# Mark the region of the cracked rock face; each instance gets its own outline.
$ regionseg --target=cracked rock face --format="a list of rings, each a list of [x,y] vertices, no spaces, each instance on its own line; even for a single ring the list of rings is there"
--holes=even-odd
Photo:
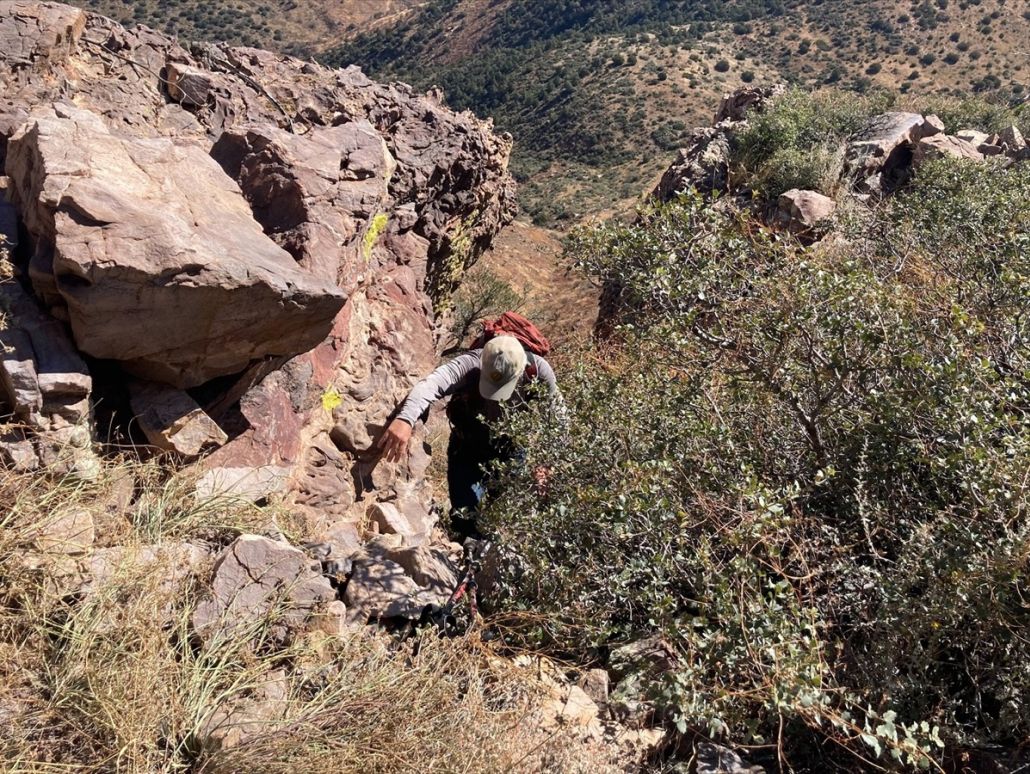
[[[272,355],[291,355],[312,348],[326,336],[345,299],[336,284],[315,279],[261,231],[237,186],[201,147],[175,145],[171,140],[125,138],[112,134],[96,114],[60,105],[28,121],[9,139],[6,168],[12,180],[13,199],[36,245],[29,269],[35,290],[59,317],[67,317],[79,349],[95,357],[120,361],[134,374],[180,387],[194,387],[216,377],[238,372],[257,359]]]
[[[911,166],[914,145],[921,140],[940,133],[941,128],[938,122],[915,113],[889,112],[872,117],[847,148],[847,163],[849,171],[857,181],[858,190],[869,193],[885,193],[894,190],[905,178]]]
[[[512,138],[494,133],[491,123],[444,107],[438,94],[419,94],[406,85],[374,83],[355,67],[337,70],[255,49],[208,44],[189,45],[144,27],[127,29],[103,17],[54,3],[0,0],[0,161],[12,177],[18,215],[31,239],[16,251],[19,278],[70,332],[79,350],[153,382],[190,390],[202,414],[183,401],[182,413],[201,420],[203,438],[187,432],[181,454],[226,442],[200,463],[207,492],[230,490],[252,500],[280,496],[305,526],[304,540],[320,540],[354,530],[375,503],[413,501],[425,512],[430,496],[423,477],[430,459],[420,443],[406,464],[379,463],[373,445],[400,398],[438,362],[436,308],[515,211],[515,185],[507,170]],[[165,442],[183,431],[182,417],[166,415],[147,435]],[[12,445],[7,456],[25,457],[23,445]]]
[[[217,560],[211,584],[211,598],[199,604],[192,620],[196,630],[205,640],[217,635],[245,634],[248,624],[262,619],[275,608],[279,620],[290,626],[301,626],[320,609],[336,598],[329,580],[310,567],[311,561],[303,552],[285,543],[254,535],[243,535],[235,540]]]

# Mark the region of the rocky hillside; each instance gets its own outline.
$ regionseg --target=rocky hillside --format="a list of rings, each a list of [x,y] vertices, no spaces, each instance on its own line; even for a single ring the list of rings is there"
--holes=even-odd
[[[1002,102],[1023,99],[1029,91],[1030,20],[1024,7],[1002,0],[975,2],[786,2],[554,2],[550,0],[508,0],[500,3],[436,0],[393,26],[365,33],[325,56],[337,63],[357,62],[371,72],[442,87],[451,105],[494,117],[499,127],[516,136],[514,168],[522,184],[526,209],[539,223],[576,222],[581,215],[613,207],[626,208],[663,168],[665,154],[682,144],[690,127],[710,121],[711,107],[724,93],[752,82],[766,85],[783,81],[814,87],[828,85],[863,92],[880,87],[906,95],[944,95],[976,92]]]
[[[583,215],[630,210],[664,167],[664,156],[682,143],[689,128],[710,120],[711,107],[725,93],[743,85],[784,82],[867,91],[880,88],[903,94],[900,107],[934,110],[935,106],[904,104],[950,95],[975,93],[1002,103],[1022,100],[1030,91],[1027,67],[1030,48],[1030,20],[1021,4],[1003,0],[911,0],[900,5],[889,0],[819,2],[605,0],[588,4],[572,0],[431,0],[427,2],[286,2],[246,3],[237,1],[155,3],[150,0],[97,0],[79,5],[189,39],[225,40],[315,57],[342,66],[355,63],[375,77],[398,78],[419,87],[442,86],[449,106],[493,117],[500,129],[515,135],[513,169],[523,186],[523,207],[537,223],[565,228]]]
[[[339,2],[309,2],[305,0],[269,0],[265,3],[246,0],[215,0],[211,3],[200,0],[90,0],[72,4],[107,16],[126,25],[141,24],[186,40],[226,41],[238,45],[256,46],[308,58],[314,53],[364,31],[398,23],[413,9],[422,4],[417,0],[343,0]]]
[[[895,110],[868,114],[876,102],[841,95],[820,97],[780,86],[769,88],[743,88],[723,97],[711,126],[693,128],[672,165],[664,172],[648,199],[652,206],[671,203],[683,195],[724,196],[721,208],[747,212],[772,232],[786,232],[808,245],[831,233],[838,207],[851,218],[866,218],[887,197],[904,188],[925,164],[942,159],[995,164],[999,171],[1030,160],[1030,145],[1015,122],[991,132],[961,122],[975,118],[963,114],[949,115],[947,122],[938,115]],[[620,321],[620,314],[635,315],[634,305],[623,303],[621,278],[612,276],[602,294],[598,331],[604,334]]]
[[[0,0],[0,762],[12,770],[70,765],[86,770],[636,771],[645,766],[756,772],[726,742],[779,769],[838,770],[900,765],[958,771],[969,762],[1026,764],[1028,492],[1026,248],[1030,152],[1019,107],[951,101],[916,111],[880,94],[749,87],[721,99],[713,125],[675,131],[680,150],[633,224],[613,221],[573,231],[565,255],[605,290],[598,329],[608,340],[561,355],[567,422],[523,411],[504,427],[525,452],[481,517],[497,544],[482,574],[493,615],[454,642],[414,625],[426,606],[444,601],[459,579],[461,550],[440,528],[432,481],[433,434],[421,430],[407,460],[382,462],[373,444],[407,390],[454,340],[447,315],[475,307],[470,270],[482,258],[495,299],[520,287],[547,301],[556,337],[572,344],[595,308],[588,285],[553,273],[556,238],[524,227],[502,232],[516,215],[511,136],[417,88],[250,47],[194,43],[56,3]],[[734,12],[744,40],[766,14],[802,13],[803,5],[696,4],[671,43],[646,26],[680,20],[680,4],[639,3],[632,25],[601,3],[429,3],[411,17],[439,23],[443,12],[466,13],[465,38],[394,24],[415,57],[451,73],[501,30],[513,51],[544,66],[565,45],[628,40],[691,48]],[[575,83],[643,65],[599,50],[596,73],[566,70],[554,106],[575,107]],[[946,20],[924,3],[907,19],[928,34]],[[652,150],[638,145],[626,157],[599,152],[589,164],[635,164]],[[546,11],[550,38],[514,11]],[[611,138],[579,135],[580,148],[593,154]],[[504,76],[492,96],[502,117],[510,83]]]
[[[202,43],[186,48],[175,39],[58,3],[0,1],[0,401],[0,760],[4,769],[70,766],[82,771],[251,770],[508,770],[514,767],[568,771],[628,771],[664,737],[661,729],[628,729],[605,714],[608,674],[560,668],[546,659],[503,657],[480,645],[478,629],[453,644],[431,629],[406,642],[425,605],[444,603],[457,582],[461,550],[440,528],[427,475],[432,448],[421,435],[403,463],[383,463],[372,444],[414,381],[437,364],[451,293],[515,211],[514,184],[506,169],[512,144],[487,122],[443,108],[437,94],[372,81],[355,68],[336,70],[256,49]]]
[[[108,383],[130,383],[129,403],[150,443],[190,456],[222,446],[205,464],[212,478],[247,475],[272,487],[291,486],[327,530],[363,497],[351,468],[414,377],[435,362],[433,310],[514,211],[514,188],[505,171],[510,145],[471,116],[455,114],[407,88],[375,84],[356,70],[334,71],[252,49],[202,45],[189,52],[171,39],[144,29],[129,31],[99,16],[52,4],[4,3],[4,101],[0,115],[9,200],[21,224],[7,309],[34,307],[55,320],[44,328],[75,363],[51,379],[45,338],[29,325],[17,337],[18,388],[10,408],[27,424],[25,443],[40,452],[87,424]],[[390,483],[418,479],[417,471],[379,471]],[[103,364],[104,380],[92,380],[91,364]],[[60,408],[66,395],[78,399],[75,410]],[[7,327],[15,331],[22,316],[13,313]],[[379,495],[396,490],[381,481]]]

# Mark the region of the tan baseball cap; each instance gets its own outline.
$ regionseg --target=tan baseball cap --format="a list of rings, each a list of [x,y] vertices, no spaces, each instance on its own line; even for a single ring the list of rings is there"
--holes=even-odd
[[[498,336],[486,342],[481,357],[480,392],[483,397],[489,400],[504,401],[512,396],[526,367],[527,357],[521,343],[514,336]]]

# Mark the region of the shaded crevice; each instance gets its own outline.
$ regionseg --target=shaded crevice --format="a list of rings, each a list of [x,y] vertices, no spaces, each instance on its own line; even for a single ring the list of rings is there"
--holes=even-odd
[[[893,150],[883,164],[881,175],[881,190],[886,194],[892,193],[906,183],[912,177],[912,167],[914,155],[914,145],[904,143]]]

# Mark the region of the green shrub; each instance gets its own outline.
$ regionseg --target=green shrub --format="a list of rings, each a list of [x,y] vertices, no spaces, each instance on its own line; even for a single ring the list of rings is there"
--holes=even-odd
[[[526,294],[516,291],[512,286],[486,267],[476,266],[465,276],[460,287],[453,297],[452,304],[450,332],[450,347],[455,350],[466,343],[470,335],[476,332],[476,324],[485,318],[498,316],[505,311],[517,311],[523,307],[526,302]]]
[[[837,147],[821,146],[807,149],[789,148],[777,149],[750,178],[749,184],[769,197],[774,197],[791,189],[816,190],[828,195],[835,193],[843,166],[843,146]]]
[[[1030,616],[1025,579],[1030,560],[1030,259],[1030,167],[942,162],[924,164],[911,187],[847,233],[848,242],[810,252],[762,235],[741,216],[721,215],[695,195],[642,215],[640,222],[580,229],[568,240],[568,258],[599,280],[620,288],[618,328],[605,359],[591,353],[561,375],[570,420],[567,428],[542,416],[513,417],[509,429],[527,450],[527,461],[505,471],[510,484],[490,506],[489,518],[504,547],[507,606],[534,610],[532,634],[561,652],[603,657],[616,645],[658,635],[674,655],[672,668],[638,683],[677,725],[760,745],[777,738],[788,760],[810,740],[828,736],[856,754],[926,765],[940,760],[943,745],[1016,744],[1030,733]],[[553,473],[546,496],[538,496],[527,479],[538,465]]]
[[[917,109],[927,113],[933,113],[939,116],[945,124],[945,130],[950,133],[971,128],[986,132],[996,132],[1010,125],[1019,123],[1019,119],[1015,112],[1003,103],[988,100],[982,97],[938,97],[917,103]]]
[[[839,172],[839,147],[864,124],[868,117],[887,108],[892,100],[888,95],[879,94],[868,96],[839,92],[811,93],[793,87],[775,100],[767,110],[751,118],[748,126],[739,136],[734,153],[735,161],[743,168],[745,178],[754,186],[769,195],[776,195],[792,187],[814,188],[828,194],[832,193],[835,172]]]

